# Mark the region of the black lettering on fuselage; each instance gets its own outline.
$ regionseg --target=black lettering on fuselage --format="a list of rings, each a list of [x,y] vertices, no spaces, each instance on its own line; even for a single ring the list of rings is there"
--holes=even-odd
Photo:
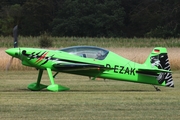
[[[131,68],[130,73],[131,76],[132,74],[135,75],[135,68]]]
[[[119,73],[122,74],[123,74],[124,66],[120,66]]]
[[[110,64],[106,64],[106,68],[111,68],[111,65]]]
[[[114,72],[117,73],[118,73],[118,67],[120,66],[116,65],[114,67]]]
[[[129,76],[129,68],[127,66],[126,69],[124,73],[124,74],[128,74]]]
[[[116,65],[114,65],[113,69],[114,67],[114,73],[124,74],[131,75],[135,75],[135,68],[128,67]],[[110,64],[106,64],[107,69],[108,68],[111,68],[111,65]]]

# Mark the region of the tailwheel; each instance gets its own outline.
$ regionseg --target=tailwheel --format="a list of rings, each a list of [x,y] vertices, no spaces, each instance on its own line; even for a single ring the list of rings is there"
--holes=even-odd
[[[56,84],[52,84],[54,85],[49,85],[47,88],[47,90],[55,92],[62,91],[70,90],[71,89],[64,86]]]
[[[32,83],[28,85],[28,89],[32,90],[33,91],[39,91],[45,88],[47,88],[47,85],[40,84],[34,83]]]

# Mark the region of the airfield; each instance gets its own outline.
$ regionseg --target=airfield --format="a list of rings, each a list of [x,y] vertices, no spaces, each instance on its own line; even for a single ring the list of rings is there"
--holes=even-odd
[[[152,119],[157,120],[178,120],[180,117],[180,69],[176,68],[179,66],[177,61],[180,53],[178,53],[179,49],[177,48],[173,48],[168,51],[170,62],[172,63],[176,62],[177,63],[172,65],[174,69],[173,72],[173,76],[175,87],[176,88],[160,87],[161,91],[156,91],[152,85],[125,82],[106,79],[106,80],[98,78],[95,80],[91,80],[87,77],[61,73],[56,76],[55,82],[58,84],[69,87],[70,89],[69,91],[57,92],[50,92],[46,90],[40,91],[31,91],[27,89],[27,85],[31,83],[36,82],[38,71],[35,69],[30,69],[22,68],[21,63],[20,65],[19,61],[14,61],[13,64],[18,64],[11,67],[11,68],[8,72],[2,67],[6,65],[10,58],[5,56],[3,49],[1,49],[2,63],[0,73],[0,120],[12,120],[19,119],[17,120],[31,119],[40,120],[44,119],[51,120],[59,119],[66,120],[111,120],[148,120]],[[134,51],[130,49],[119,49],[115,50],[112,48],[109,49],[129,59],[137,61],[145,60],[151,51],[151,48],[143,48],[145,49],[138,48]],[[42,84],[51,84],[45,71],[42,78]]]

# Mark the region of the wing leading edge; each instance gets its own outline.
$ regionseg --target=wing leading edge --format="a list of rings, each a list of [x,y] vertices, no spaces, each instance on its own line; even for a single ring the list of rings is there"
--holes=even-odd
[[[59,64],[54,64],[53,67],[61,71],[71,71],[86,70],[99,70],[102,71],[109,70],[111,69],[103,66],[105,65],[93,64],[78,63],[73,64],[75,63],[57,63]]]

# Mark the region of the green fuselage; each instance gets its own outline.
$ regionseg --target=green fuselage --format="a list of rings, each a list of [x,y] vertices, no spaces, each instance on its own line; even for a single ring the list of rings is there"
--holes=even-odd
[[[104,60],[100,60],[91,58],[86,58],[71,54],[67,53],[67,52],[51,50],[26,48],[24,54],[22,56],[24,48],[20,48],[22,54],[17,57],[22,60],[22,64],[27,66],[34,67],[38,69],[42,69],[46,70],[46,68],[50,68],[53,71],[69,73],[74,74],[87,76],[92,77],[96,77],[108,79],[119,80],[132,82],[143,83],[149,84],[160,85],[155,77],[153,76],[149,76],[137,73],[138,68],[147,68],[146,64],[141,64],[133,62],[118,55],[110,51]],[[73,64],[71,65],[78,64],[94,64],[103,66],[106,68],[110,68],[106,70],[97,67],[96,69],[85,69],[85,70],[81,68],[68,68],[70,69],[62,68],[60,69],[53,66],[53,65],[58,64],[62,66],[68,64]],[[161,85],[165,86],[165,83],[161,84]]]

